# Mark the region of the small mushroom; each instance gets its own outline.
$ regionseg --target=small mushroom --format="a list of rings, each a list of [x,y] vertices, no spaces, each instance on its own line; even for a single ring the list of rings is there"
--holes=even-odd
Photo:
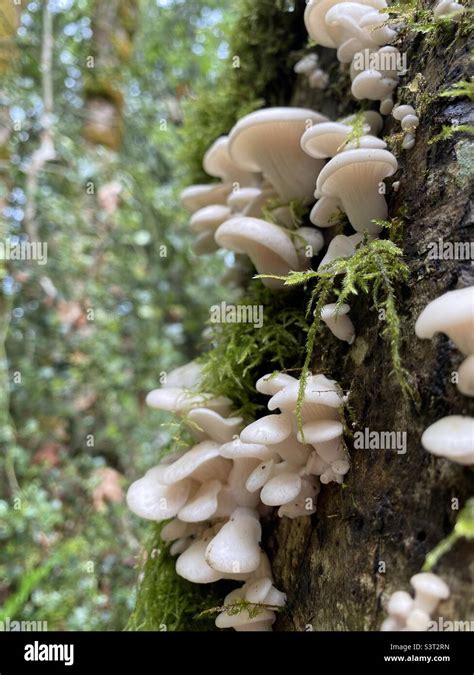
[[[142,478],[132,483],[127,492],[127,503],[130,510],[139,516],[149,520],[160,521],[175,517],[186,502],[191,488],[191,481],[187,480],[176,481],[172,486],[164,483],[163,478],[167,467],[157,466],[148,471]]]
[[[288,234],[278,226],[260,219],[237,216],[228,220],[219,227],[215,235],[216,242],[223,248],[227,248],[238,253],[244,253],[248,255],[259,273],[279,276],[288,274],[292,270],[300,269],[300,262],[293,242]],[[263,279],[263,284],[274,290],[283,288],[282,282],[272,279]]]
[[[194,583],[203,584],[215,582],[223,578],[222,574],[207,563],[205,554],[208,544],[205,540],[199,539],[190,545],[178,558],[176,562],[176,573],[183,578]]]
[[[357,233],[349,236],[343,235],[338,235],[331,240],[326,253],[319,265],[318,270],[325,268],[329,270],[332,262],[340,258],[346,258],[351,257],[355,254],[357,247],[364,241],[364,235]]]
[[[301,479],[296,473],[284,472],[269,480],[264,486],[260,494],[260,498],[263,503],[272,506],[277,506],[293,502],[299,495],[302,486]]]
[[[235,460],[241,458],[255,458],[261,460],[270,459],[274,454],[272,450],[263,444],[249,443],[243,443],[239,436],[233,440],[228,442],[221,446],[220,451],[220,455],[226,458]]]
[[[211,146],[204,155],[203,163],[203,167],[208,175],[219,178],[225,183],[237,184],[241,186],[253,185],[258,182],[259,176],[258,172],[248,171],[237,163],[230,155],[229,150],[229,138],[226,136],[220,136]]]
[[[456,415],[451,415],[438,420],[425,430],[421,439],[422,444],[425,449],[436,456],[445,458],[457,463],[464,465],[474,465],[474,418],[466,416]]]
[[[230,461],[220,456],[220,444],[212,441],[203,441],[188,451],[181,457],[170,465],[165,467],[161,479],[164,485],[172,485],[186,478],[191,477],[202,482],[213,478],[224,481],[227,477],[232,465]]]
[[[355,230],[362,233],[366,231],[370,234],[378,234],[382,228],[373,220],[384,220],[387,216],[387,204],[384,196],[380,190],[380,185],[385,178],[394,174],[398,167],[397,159],[389,151],[380,149],[356,149],[343,152],[332,158],[320,173],[317,182],[317,194],[332,197],[340,200],[343,209]]]
[[[353,344],[355,337],[355,329],[351,320],[347,315],[350,311],[350,306],[344,303],[339,306],[335,303],[331,303],[324,306],[321,311],[321,319],[328,327],[333,334],[340,340]]]
[[[419,316],[415,326],[416,335],[423,339],[432,338],[437,332],[445,333],[455,344],[458,349],[465,355],[474,354],[474,285],[445,293],[428,304]]]
[[[407,618],[405,626],[406,630],[413,631],[417,631],[421,632],[427,630],[431,621],[430,615],[421,609],[415,607],[410,613]]]
[[[233,417],[225,418],[218,413],[207,408],[194,408],[190,410],[186,418],[187,425],[195,439],[198,441],[209,439],[220,443],[224,443],[228,442],[237,435],[241,428],[243,419],[240,417]]]
[[[250,509],[240,507],[235,510],[230,519],[210,542],[207,547],[205,556],[208,563],[212,568],[220,572],[236,574],[252,572],[257,569],[260,563],[260,549],[259,544],[261,537],[261,527],[256,512]]]
[[[269,446],[286,441],[292,432],[291,418],[289,416],[280,414],[274,414],[265,416],[246,426],[242,431],[239,438],[245,443],[259,443]]]
[[[217,497],[222,485],[220,481],[216,480],[209,480],[201,485],[195,495],[178,512],[178,516],[180,520],[188,523],[192,523],[206,521],[214,515],[218,506],[218,501]]]
[[[438,576],[432,573],[420,573],[411,577],[410,582],[415,592],[413,609],[422,611],[429,615],[436,609],[441,600],[446,600],[450,594],[449,586]]]
[[[212,184],[195,185],[184,189],[181,193],[181,201],[183,205],[189,212],[193,213],[200,209],[213,204],[220,204],[225,205],[228,197],[232,189],[232,183],[210,183]]]
[[[409,615],[413,608],[414,601],[410,594],[405,591],[396,591],[391,596],[388,603],[387,608],[389,615],[397,620],[401,624],[405,623]]]

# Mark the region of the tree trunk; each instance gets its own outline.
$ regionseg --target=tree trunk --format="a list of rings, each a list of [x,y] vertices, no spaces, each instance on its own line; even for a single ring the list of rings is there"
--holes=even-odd
[[[469,80],[470,55],[466,39],[455,23],[433,42],[430,35],[411,33],[398,48],[408,56],[408,72],[401,80],[394,100],[414,105],[422,116],[412,151],[396,151],[400,171],[386,183],[391,218],[402,213],[406,224],[403,248],[411,279],[400,295],[398,310],[402,321],[403,340],[402,357],[420,400],[417,405],[405,401],[392,375],[389,345],[380,334],[383,327],[367,296],[360,297],[351,312],[358,336],[352,348],[325,333],[316,346],[313,373],[323,372],[350,391],[350,404],[356,413],[354,430],[407,431],[408,451],[402,455],[393,450],[356,450],[349,444],[352,466],[344,488],[334,483],[321,488],[317,513],[311,518],[272,520],[266,528],[266,544],[272,563],[277,586],[288,594],[288,611],[280,614],[275,630],[377,630],[385,614],[383,606],[392,591],[409,588],[409,577],[421,571],[426,554],[451,532],[459,510],[474,492],[473,470],[432,456],[421,447],[421,433],[433,422],[449,414],[474,415],[474,400],[461,395],[450,379],[464,358],[445,336],[423,341],[415,337],[414,324],[422,309],[433,299],[447,291],[474,284],[474,269],[469,261],[427,259],[428,244],[442,238],[447,241],[467,241],[472,220],[470,205],[473,146],[464,133],[454,133],[450,139],[429,145],[429,140],[439,133],[444,123],[472,124],[472,106],[466,98],[439,98],[435,94],[460,80]],[[474,619],[473,574],[474,542],[459,541],[432,570],[442,576],[451,588],[451,598],[439,607],[444,620]],[[338,84],[325,92],[312,92],[300,81],[292,103],[314,108],[334,118],[355,109],[347,76],[342,74]],[[318,48],[322,65],[334,75],[339,71],[334,51]],[[384,135],[400,131],[400,123],[386,117]],[[397,193],[390,186],[395,181],[401,182]],[[342,93],[335,103],[334,92]]]

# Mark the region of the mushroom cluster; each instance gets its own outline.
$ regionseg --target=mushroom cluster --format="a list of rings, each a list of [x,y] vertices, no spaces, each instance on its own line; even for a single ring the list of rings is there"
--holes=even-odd
[[[299,60],[294,67],[294,72],[299,75],[304,75],[307,79],[310,88],[314,89],[325,90],[329,82],[329,77],[327,73],[319,67],[319,59],[318,55],[314,53],[310,53]]]
[[[176,573],[193,583],[209,583],[224,579],[243,581],[244,585],[227,596],[224,605],[257,605],[257,612],[226,610],[217,616],[216,625],[223,628],[233,627],[237,630],[270,630],[276,616],[275,609],[284,605],[286,596],[275,588],[268,558],[260,548],[261,532],[260,518],[278,505],[278,515],[294,518],[315,513],[320,483],[341,482],[350,465],[341,439],[343,428],[339,418],[344,398],[337,384],[322,375],[311,376],[306,386],[302,411],[304,439],[297,432],[296,409],[299,381],[285,374],[267,376],[258,381],[257,390],[271,396],[269,410],[279,409],[281,413],[268,415],[243,428],[242,418],[231,415],[231,403],[229,399],[198,392],[201,376],[200,365],[193,362],[170,373],[164,385],[147,395],[147,404],[154,408],[173,412],[183,418],[196,443],[190,449],[169,455],[130,486],[127,496],[128,508],[141,517],[158,522],[168,520],[161,533],[162,539],[171,543],[170,553],[177,556]]]
[[[368,232],[372,236],[380,233],[382,227],[374,221],[387,219],[387,205],[384,194],[383,180],[396,172],[398,168],[397,160],[386,148],[386,143],[375,135],[382,129],[382,118],[377,112],[368,111],[364,113],[363,134],[353,139],[354,116],[335,122],[322,123],[307,130],[302,137],[301,146],[308,155],[318,159],[330,158],[317,177],[315,196],[318,200],[310,214],[311,223],[323,228],[334,226],[334,217],[339,210],[345,212],[354,229],[360,233]]]
[[[402,148],[407,150],[413,148],[415,144],[415,139],[416,129],[419,125],[419,119],[414,108],[409,105],[404,104],[402,105],[396,105],[392,111],[392,116],[398,121],[400,121],[402,130],[405,132],[402,142]]]
[[[429,628],[432,616],[441,601],[449,598],[450,590],[446,583],[438,576],[432,573],[425,572],[414,575],[410,580],[411,585],[414,590],[414,598],[407,591],[397,591],[392,594],[387,604],[388,618],[381,624],[381,631],[425,631]]]
[[[360,0],[356,2],[348,2],[337,0],[309,0],[305,12],[305,24],[310,37],[322,46],[337,49],[337,57],[340,62],[350,64],[350,73],[352,81],[351,93],[357,100],[366,99],[380,102],[380,111],[384,114],[389,114],[393,106],[392,94],[398,83],[400,72],[398,67],[399,53],[396,48],[388,45],[396,36],[396,31],[386,25],[387,14],[381,11],[387,7],[385,0]]]
[[[445,333],[462,353],[466,357],[459,368],[457,385],[460,392],[467,396],[474,397],[474,285],[448,292],[429,303],[419,316],[415,326],[416,335],[420,338],[431,338],[437,333]],[[438,420],[424,431],[421,439],[423,447],[434,455],[444,457],[454,462],[464,465],[474,465],[474,418],[460,415],[451,415]]]

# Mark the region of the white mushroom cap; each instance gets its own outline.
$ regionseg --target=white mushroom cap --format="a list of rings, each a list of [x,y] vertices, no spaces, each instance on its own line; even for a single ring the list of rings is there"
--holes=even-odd
[[[312,450],[308,445],[305,445],[298,441],[294,433],[292,433],[287,439],[279,443],[272,445],[271,447],[280,457],[291,465],[300,467],[305,465]],[[295,427],[296,425],[296,418],[295,421]]]
[[[246,508],[240,507],[235,510],[230,519],[210,542],[206,550],[206,560],[213,569],[226,573],[245,573],[252,572],[257,569],[260,563],[260,549],[259,544],[261,537],[261,528],[256,511]]]
[[[458,349],[465,355],[474,354],[474,285],[445,293],[428,304],[419,316],[415,326],[416,335],[421,339],[431,338],[437,333],[441,332],[446,334],[455,344]]]
[[[463,5],[459,3],[448,0],[439,0],[434,9],[434,15],[436,18],[445,17],[454,14],[462,13],[465,9]]]
[[[192,213],[209,205],[216,204],[225,204],[232,187],[232,183],[210,183],[212,184],[195,185],[184,189],[181,193],[181,200],[183,205],[188,211]]]
[[[333,6],[339,4],[341,0],[310,0],[306,7],[304,18],[306,28],[311,38],[318,44],[325,47],[336,48],[339,46],[343,31],[339,25],[328,26],[325,20],[327,14]],[[378,9],[386,7],[386,0],[359,0],[358,4]]]
[[[229,414],[231,401],[225,397],[212,398],[209,394],[197,394],[191,391],[180,388],[167,386],[162,388],[151,391],[146,398],[147,405],[153,408],[178,413],[185,413],[194,407],[201,407],[205,405],[208,408],[224,414]]]
[[[304,472],[306,474],[311,474],[316,476],[320,476],[326,472],[331,469],[331,466],[320,457],[316,451],[311,453],[311,454],[306,464]]]
[[[198,256],[207,255],[216,252],[219,248],[215,240],[213,231],[204,231],[199,233],[198,233],[191,245],[192,250],[194,254]]]
[[[462,363],[458,370],[458,388],[461,393],[467,396],[474,397],[474,355],[470,355]]]
[[[178,558],[176,562],[176,571],[178,575],[194,583],[213,583],[223,578],[223,575],[216,570],[209,566],[206,560],[205,553],[208,545],[207,541],[199,539],[190,545]]]
[[[156,521],[166,520],[175,517],[186,501],[191,487],[191,481],[187,480],[178,481],[172,486],[163,483],[163,477],[166,469],[158,465],[148,471],[142,478],[132,483],[127,492],[127,504],[131,511],[143,518]]]
[[[308,74],[316,68],[318,64],[318,55],[315,53],[309,53],[303,57],[295,64],[294,69],[295,74]]]
[[[364,120],[364,124],[367,125],[367,133],[376,136],[382,131],[384,124],[384,120],[379,112],[371,110],[363,111]],[[353,114],[343,118],[338,121],[345,125],[352,126],[358,114]]]
[[[427,631],[431,620],[430,615],[424,611],[420,609],[415,607],[410,613],[407,618],[405,626],[407,630],[414,631]]]
[[[270,590],[265,599],[265,604],[272,607],[284,607],[286,603],[287,599],[286,594],[280,591],[273,586],[272,586]]]
[[[303,135],[301,139],[301,147],[311,157],[322,159],[334,156],[343,149],[344,144],[352,130],[351,126],[337,122],[326,122],[314,126],[308,129]]]
[[[359,232],[367,231],[371,234],[376,234],[380,232],[380,227],[371,220],[384,220],[387,216],[387,205],[384,195],[379,193],[379,184],[387,177],[392,175],[398,168],[397,160],[391,153],[385,150],[356,149],[343,152],[337,155],[326,165],[319,175],[317,183],[317,192],[321,195],[325,195],[339,199],[346,214],[353,227]]]
[[[403,130],[408,130],[417,128],[419,125],[419,118],[415,115],[407,115],[402,119],[401,126]]]
[[[474,464],[474,418],[460,415],[453,415],[442,418],[434,423],[424,431],[421,440],[423,446],[426,450],[435,455],[463,465],[470,465]]]
[[[297,497],[301,490],[301,479],[296,473],[284,472],[269,480],[264,486],[260,494],[260,498],[263,503],[270,506],[277,506],[293,502]]]
[[[332,227],[336,224],[335,220],[338,214],[341,213],[341,205],[340,200],[331,197],[323,196],[316,203],[310,213],[310,219],[313,224],[323,228]]]
[[[308,74],[308,83],[311,89],[316,89],[325,90],[329,83],[329,75],[323,70],[319,68]]]
[[[323,306],[321,313],[321,319],[338,339],[353,344],[355,337],[355,329],[351,319],[346,315],[350,310],[350,306],[344,303],[338,307],[336,303],[331,303]]]
[[[253,604],[263,604],[272,587],[272,579],[268,577],[260,577],[262,578],[252,579],[246,582],[243,587],[244,596],[247,601]]]
[[[448,585],[438,576],[432,573],[420,573],[411,577],[410,582],[415,591],[414,610],[420,610],[429,615],[435,610],[441,600],[449,598],[450,592]]]
[[[416,111],[412,106],[404,104],[399,104],[394,107],[392,111],[392,115],[396,120],[401,121],[405,116],[410,115],[416,115]]]
[[[242,213],[263,194],[263,189],[256,187],[243,187],[232,191],[227,200],[227,206],[235,213]]]
[[[250,458],[255,458],[261,460],[270,459],[274,453],[272,449],[263,444],[249,443],[244,443],[240,438],[236,438],[233,440],[228,442],[221,446],[220,451],[221,456],[229,459]]]
[[[343,235],[338,235],[332,239],[328,247],[326,254],[317,268],[320,269],[331,263],[338,258],[346,257],[350,257],[354,255],[357,247],[363,240],[363,234],[358,233],[349,236]]]
[[[384,620],[381,625],[380,630],[382,632],[402,631],[403,625],[393,617],[390,616]]]
[[[246,487],[249,492],[253,493],[259,490],[264,486],[274,473],[275,467],[275,463],[273,459],[260,463],[249,476],[246,482]]]
[[[235,417],[225,418],[218,413],[207,408],[194,408],[189,411],[186,420],[192,434],[199,440],[209,439],[221,443],[225,443],[231,440],[240,430],[243,421],[241,417]]]
[[[192,389],[200,384],[202,373],[202,368],[200,364],[195,361],[192,361],[173,370],[167,374],[166,381],[162,386],[163,388],[170,387],[178,387],[188,389]]]
[[[385,77],[382,73],[374,69],[369,69],[359,73],[354,79],[351,86],[351,91],[354,97],[359,100],[365,99],[377,101],[381,101],[386,99],[390,96],[397,85],[398,81],[392,78]]]
[[[190,220],[190,226],[191,230],[197,233],[206,232],[215,232],[219,225],[221,224],[231,216],[231,210],[228,206],[215,204],[200,209],[193,214]]]
[[[340,389],[335,381],[330,380],[323,375],[312,375],[307,381],[304,394],[303,411],[303,420],[308,421],[315,419],[338,419],[339,415],[337,409],[343,404],[343,398]],[[290,384],[271,398],[267,406],[271,410],[278,408],[283,411],[295,413],[299,392],[299,382]]]
[[[301,490],[298,496],[293,502],[280,506],[278,512],[278,517],[287,517],[291,519],[310,515],[316,512],[317,502],[317,497],[320,487],[318,479],[314,477],[303,478]]]
[[[238,253],[245,253],[249,256],[257,270],[261,274],[287,275],[289,271],[299,269],[300,264],[295,247],[289,235],[281,228],[273,224],[260,219],[237,216],[228,220],[219,227],[215,235],[216,242],[223,248],[227,248]],[[262,279],[263,283],[269,288],[278,289],[282,287],[282,282],[271,279]]]
[[[414,602],[410,594],[405,591],[396,591],[391,596],[388,603],[387,608],[389,615],[400,622],[405,622],[413,607]]]
[[[320,231],[313,227],[300,227],[294,234],[294,241],[297,254],[298,255],[300,268],[304,268],[309,266],[312,257],[317,255],[320,252],[324,245],[324,237]]]
[[[364,17],[368,15],[373,17],[374,10],[359,3],[351,2],[339,2],[329,9],[325,16],[326,27],[333,31],[337,45],[337,58],[342,63],[349,63],[357,52],[367,47],[377,46],[376,33],[372,34],[371,28],[364,28],[362,24]],[[382,33],[390,39],[395,35],[394,31],[382,29]],[[374,20],[379,27],[387,18],[377,13],[379,18]],[[382,37],[379,32],[378,38]]]
[[[364,15],[359,22],[359,27],[366,29],[369,34],[371,42],[380,46],[385,45],[396,36],[396,31],[389,27],[383,25],[387,20],[387,13],[382,13],[376,10],[373,10]]]
[[[327,118],[309,109],[297,108],[268,108],[246,115],[234,127],[229,136],[229,151],[233,160],[250,171],[261,171],[284,201],[297,199],[310,200],[315,182],[322,165],[320,161],[309,158],[300,148],[300,138],[307,127],[327,120]]]
[[[171,485],[188,477],[192,477],[197,480],[202,482],[213,478],[221,480],[225,480],[232,466],[232,462],[220,456],[220,444],[212,441],[203,441],[194,447],[173,463],[165,468],[161,479],[164,485]]]
[[[206,521],[214,515],[218,506],[217,496],[222,486],[221,482],[217,480],[211,480],[202,484],[192,498],[178,512],[178,516],[182,521],[192,523]]]
[[[223,629],[228,628],[233,628],[236,630],[247,630],[251,631],[258,630],[271,630],[271,625],[275,620],[275,614],[272,610],[263,609],[251,618],[248,611],[245,608],[240,611],[223,611],[217,616],[215,621],[216,627]],[[243,587],[233,591],[227,595],[224,601],[224,606],[231,606],[240,602],[245,599]]]
[[[190,527],[189,524],[182,521],[177,518],[175,518],[169,522],[161,528],[160,536],[162,540],[166,542],[176,540],[188,536]]]
[[[276,415],[268,415],[261,418],[250,424],[241,431],[240,438],[244,443],[257,443],[269,446],[285,441],[292,432],[292,427],[291,418],[286,415],[274,414]]]
[[[303,426],[303,431],[306,442],[312,444],[317,444],[335,440],[341,438],[343,433],[343,424],[338,420],[331,420],[323,419],[309,422]]]
[[[273,395],[275,394],[289,384],[297,381],[295,378],[285,373],[274,373],[263,376],[256,382],[256,390],[260,393],[268,395]]]
[[[233,160],[229,153],[229,138],[226,136],[220,136],[211,146],[204,155],[203,164],[204,170],[211,176],[219,178],[224,182],[237,183],[243,186],[248,185],[252,185],[258,178],[257,172],[248,171]]]

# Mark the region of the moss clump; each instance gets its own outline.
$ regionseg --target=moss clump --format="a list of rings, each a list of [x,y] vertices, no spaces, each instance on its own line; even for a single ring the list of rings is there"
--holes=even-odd
[[[306,384],[310,371],[316,338],[322,326],[321,312],[324,305],[331,301],[335,295],[338,308],[344,303],[350,302],[351,297],[363,294],[371,298],[374,307],[384,319],[385,325],[381,334],[389,340],[393,373],[405,397],[414,396],[408,380],[408,372],[403,368],[400,354],[401,342],[401,327],[396,305],[397,296],[396,287],[408,280],[409,269],[402,259],[403,252],[393,241],[381,240],[363,241],[352,257],[343,257],[337,259],[318,271],[292,272],[286,277],[273,277],[283,280],[285,285],[292,286],[306,284],[316,279],[316,283],[312,290],[306,313],[307,317],[314,316],[307,335],[306,355],[301,374],[297,411],[299,426],[302,427],[301,412]],[[399,237],[400,225],[398,221],[393,230]],[[338,275],[342,277],[340,289],[336,287]]]
[[[282,608],[278,606],[269,605],[258,603],[252,603],[244,599],[240,599],[227,605],[213,607],[206,610],[199,615],[199,618],[208,616],[213,614],[225,612],[229,616],[235,616],[243,612],[246,612],[249,620],[256,618],[258,615],[267,610],[276,612],[281,611]]]
[[[153,526],[153,531],[147,550],[147,555],[141,570],[141,580],[138,587],[135,608],[131,615],[126,629],[132,631],[182,631],[211,630],[215,629],[214,623],[208,616],[204,616],[203,621],[195,622],[196,615],[201,614],[211,605],[216,604],[222,596],[222,591],[213,584],[204,586],[191,583],[178,576],[175,570],[175,560],[169,553],[169,546],[161,540],[160,535],[163,524]]]
[[[474,135],[474,126],[469,125],[465,124],[459,125],[443,125],[441,132],[433,137],[428,141],[428,145],[436,144],[438,142],[450,140],[455,134],[460,133],[464,133]]]
[[[438,97],[445,97],[449,98],[466,97],[473,101],[474,99],[474,78],[469,81],[465,80],[459,81],[453,84],[448,88],[443,90],[438,93]]]
[[[457,541],[461,539],[474,540],[474,498],[470,498],[466,503],[465,507],[461,510],[457,518],[455,526],[451,533],[436,546],[432,551],[427,554],[422,571],[427,572],[431,571],[435,566],[443,555],[450,551]]]
[[[244,297],[239,300],[239,304],[261,307],[263,312],[263,325],[259,327],[252,323],[229,323],[211,324],[213,348],[202,357],[203,375],[202,390],[211,392],[216,395],[229,397],[234,403],[238,412],[247,419],[254,419],[264,406],[255,399],[255,381],[272,370],[288,370],[299,368],[298,355],[304,347],[309,324],[304,315],[304,300],[299,293],[290,299],[288,294],[275,293],[263,286],[260,281],[252,281]]]
[[[185,108],[185,121],[182,131],[182,142],[181,159],[186,172],[183,180],[188,184],[210,180],[202,170],[202,158],[206,150],[217,137],[227,133],[240,117],[266,105],[285,105],[290,97],[293,79],[290,75],[292,66],[290,52],[303,48],[306,38],[302,13],[305,5],[287,0],[240,0],[237,21],[230,38],[229,60],[212,88],[197,92],[197,96]]]

